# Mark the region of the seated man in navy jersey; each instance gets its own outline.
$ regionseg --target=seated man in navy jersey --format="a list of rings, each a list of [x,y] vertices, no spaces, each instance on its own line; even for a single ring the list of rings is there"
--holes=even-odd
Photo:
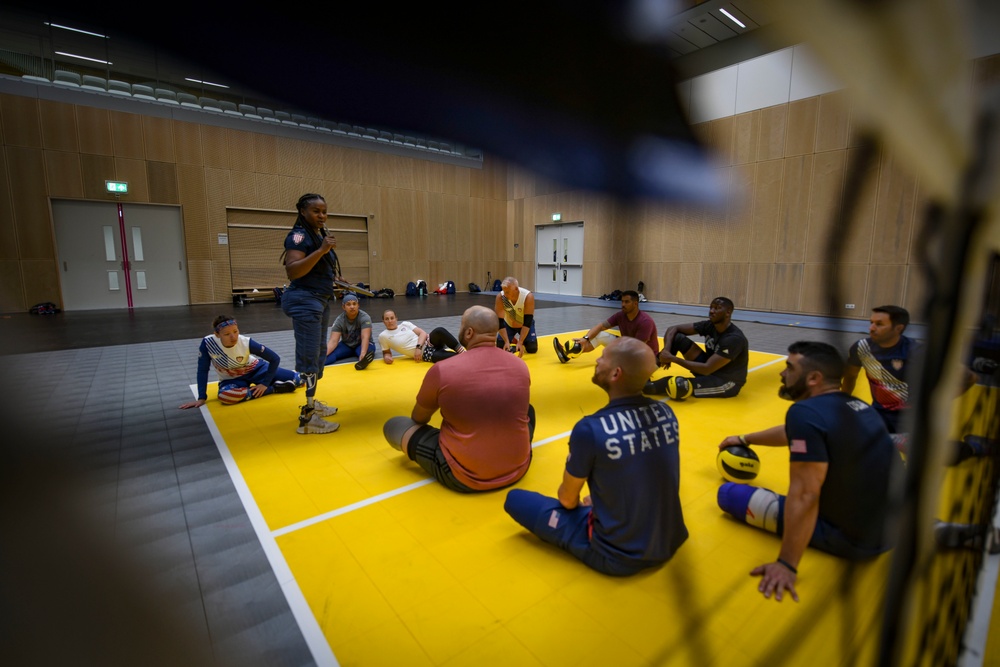
[[[508,492],[504,508],[512,518],[541,539],[566,550],[592,569],[614,576],[627,576],[668,561],[688,536],[679,499],[679,472],[678,423],[670,406],[642,396],[642,387],[656,367],[656,358],[646,342],[627,336],[609,343],[596,363],[593,382],[606,391],[611,402],[594,414],[583,418],[573,427],[563,479],[556,499],[518,488]],[[580,499],[583,484],[587,482],[591,495]]]
[[[795,585],[798,568],[807,545],[850,560],[867,559],[892,548],[887,526],[890,478],[901,461],[882,419],[869,404],[840,391],[845,362],[833,345],[816,342],[797,342],[789,347],[778,395],[795,403],[787,411],[785,423],[765,430],[724,439],[719,448],[737,445],[788,446],[790,454],[790,479],[787,497],[748,484],[723,483],[718,492],[719,507],[739,520],[783,537],[777,560],[757,567],[750,574],[763,577],[757,589],[768,599],[772,593],[779,602],[786,590],[798,601]]]

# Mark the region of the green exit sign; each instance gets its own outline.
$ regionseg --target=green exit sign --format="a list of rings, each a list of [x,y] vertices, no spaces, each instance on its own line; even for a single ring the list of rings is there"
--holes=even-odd
[[[106,186],[107,192],[111,193],[120,194],[127,194],[128,190],[128,183],[126,182],[106,181]]]

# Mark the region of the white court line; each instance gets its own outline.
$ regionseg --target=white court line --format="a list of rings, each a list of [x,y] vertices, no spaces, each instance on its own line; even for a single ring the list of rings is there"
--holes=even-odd
[[[325,667],[339,667],[339,663],[333,653],[331,648],[274,538],[271,534],[264,518],[243,476],[207,407],[203,405],[199,409],[210,431],[260,543],[289,605],[295,619],[317,665]],[[197,399],[197,386],[193,384],[189,386]]]

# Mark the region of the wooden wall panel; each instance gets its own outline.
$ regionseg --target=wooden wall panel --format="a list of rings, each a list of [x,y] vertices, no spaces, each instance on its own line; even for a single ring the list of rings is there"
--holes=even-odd
[[[11,190],[11,197],[18,248],[18,255],[22,260],[54,258],[54,242],[48,206],[42,150],[38,149],[9,146],[7,150],[8,172]]]
[[[827,242],[831,225],[835,224],[835,215],[841,206],[847,151],[831,151],[814,155],[810,199],[808,205],[808,215],[806,221],[808,232],[805,254],[805,261],[814,263],[827,261]]]
[[[301,143],[299,140],[283,137],[275,137],[275,149],[276,169],[278,174],[291,177],[303,177],[307,175],[303,162]]]
[[[117,180],[116,160],[110,156],[101,155],[81,154],[80,157],[84,197],[88,199],[106,199],[108,196],[106,191],[105,180],[109,178]],[[143,172],[141,193],[145,194],[145,176]],[[130,189],[134,190],[134,184],[130,182]]]
[[[747,292],[749,272],[749,266],[744,263],[704,263],[702,274],[701,292],[699,303],[707,304],[717,297],[722,296],[729,298],[736,304],[745,304],[747,300]]]
[[[279,137],[254,133],[250,137],[252,146],[253,164],[253,171],[258,173],[273,174],[280,173],[278,169],[279,165],[277,152]]]
[[[785,140],[788,109],[786,104],[759,110],[760,118],[760,127],[756,155],[756,160],[760,162],[784,157],[785,149]]]
[[[585,223],[584,293],[594,296],[645,282],[647,299],[703,304],[721,292],[735,299],[739,307],[819,313],[824,233],[841,198],[845,171],[855,151],[844,148],[855,139],[852,113],[842,92],[708,122],[697,129],[730,165],[720,175],[731,197],[723,210],[687,209],[648,203],[629,207],[606,197],[567,188],[490,156],[476,169],[190,123],[0,96],[0,121],[5,139],[0,187],[0,242],[13,249],[20,242],[49,254],[28,258],[20,245],[9,260],[52,259],[55,242],[50,238],[20,238],[23,213],[45,212],[33,225],[52,236],[45,196],[108,200],[103,180],[113,178],[130,181],[129,201],[181,204],[184,208],[192,299],[196,302],[228,301],[230,287],[228,250],[218,244],[227,206],[288,210],[305,190],[322,193],[332,214],[369,216],[369,279],[401,292],[408,280],[455,281],[463,291],[471,279],[486,288],[486,271],[498,279],[513,273],[530,286],[534,281],[535,226],[550,222],[553,211]],[[871,172],[849,243],[849,296],[859,308],[839,315],[865,317],[863,302],[886,291],[907,302],[920,298],[912,265],[913,220],[921,195],[913,178],[887,154]],[[43,172],[35,193],[17,189],[33,172]],[[43,142],[59,151],[25,153],[23,145],[39,148]]]
[[[287,209],[294,209],[296,204],[301,196],[306,193],[313,193],[322,187],[321,182],[312,182],[307,185],[302,177],[294,176],[287,176],[282,174],[277,177],[277,191],[270,203],[265,205],[266,208]],[[328,201],[328,212],[330,214],[329,205]]]
[[[869,268],[868,279],[868,286],[864,310],[865,316],[876,306],[885,305],[896,305],[904,303],[906,289],[907,267],[903,265],[882,265],[874,264]]]
[[[204,172],[206,197],[206,209],[208,221],[208,243],[213,270],[213,301],[225,302],[231,295],[231,282],[230,259],[227,245],[218,245],[218,234],[227,233],[227,206],[232,206],[232,191],[229,171],[224,169],[206,168]],[[187,215],[187,205],[182,212],[185,218],[185,226]]]
[[[37,99],[4,94],[0,96],[0,118],[2,118],[3,139],[5,145],[30,148],[38,148],[42,147],[40,118]]]
[[[691,208],[686,211],[681,223],[679,238],[681,249],[681,262],[704,262],[708,253],[705,252],[706,222],[707,217],[703,209]]]
[[[664,264],[660,262],[642,262],[628,264],[624,283],[614,289],[627,290],[636,290],[640,281],[644,282],[644,289],[642,293],[649,300],[661,300],[660,293],[663,280],[663,270]]]
[[[774,263],[772,307],[776,311],[793,312],[799,311],[803,277],[803,264]]]
[[[679,266],[679,272],[677,277],[678,287],[678,301],[682,303],[695,304],[700,303],[703,265],[700,263],[681,263]]]
[[[746,300],[745,304],[736,304],[737,308],[742,307],[747,309],[768,311],[772,310],[772,300],[774,277],[774,264],[753,263],[748,266],[748,282]]]
[[[201,129],[203,126],[193,123],[173,121],[172,128],[173,151],[178,164],[201,165],[205,164]]]
[[[53,197],[76,198],[84,198],[83,179],[79,152],[44,151],[45,173],[48,185],[48,194]]]
[[[759,143],[761,112],[758,110],[734,116],[733,165],[741,165],[755,162],[757,158],[757,148]]]
[[[232,200],[231,205],[235,207],[248,208],[258,208],[256,193],[255,179],[255,175],[250,172],[231,170],[230,175],[232,190]]]
[[[70,104],[41,100],[39,100],[39,114],[43,148],[50,150],[66,151],[75,153],[80,151],[78,136],[77,120],[74,106]]]
[[[820,96],[816,136],[816,152],[845,149],[848,143],[848,126],[850,106],[846,91],[838,91]]]
[[[173,163],[176,159],[173,144],[173,121],[167,118],[160,118],[148,116],[142,116],[142,129],[145,148],[145,156],[147,160]]]
[[[357,167],[351,170],[359,175],[359,179],[356,181],[363,185],[378,185],[378,177],[377,154],[366,151],[356,150],[351,153],[351,159],[357,162]]]
[[[230,168],[229,145],[229,129],[204,125],[200,126],[201,146],[204,166],[225,169]]]
[[[730,116],[708,122],[707,144],[713,153],[713,157],[722,165],[727,166],[734,164],[735,148],[735,117]]]
[[[447,256],[445,249],[448,242],[447,235],[448,227],[444,218],[444,195],[436,193],[430,193],[423,197],[419,197],[418,201],[423,200],[426,207],[427,229],[428,242],[426,246],[426,254],[420,254],[433,262],[439,262]]]
[[[727,230],[722,261],[733,262],[751,262],[752,215],[756,164],[734,166],[730,171],[729,191],[727,197],[726,224]]]
[[[776,238],[781,197],[782,176],[784,160],[771,160],[757,165],[754,195],[754,206],[752,216],[751,255],[752,261],[773,263],[781,260],[776,255]]]
[[[795,263],[804,261],[807,236],[809,229],[809,203],[813,171],[813,154],[786,158],[783,167],[783,179],[776,232],[776,256],[779,262]]]
[[[57,263],[54,259],[22,259],[21,264],[21,280],[23,285],[25,308],[26,309],[37,303],[50,301],[62,305],[61,292],[58,280]]]
[[[80,129],[79,136],[80,152],[99,155],[110,156],[114,154],[114,146],[112,136],[110,114],[108,110],[81,106],[76,107],[77,124]]]
[[[141,116],[129,113],[113,111],[110,114],[114,155],[120,157],[136,159],[145,159],[144,140]]]
[[[830,275],[830,264],[807,264],[804,268],[802,284],[801,312],[842,317],[853,317],[867,319],[868,315],[864,304],[868,281],[867,272],[864,265],[842,265],[837,275],[840,285],[840,297],[842,301],[832,306],[828,303],[827,292]],[[855,309],[851,310],[844,308],[847,303],[854,303]]]
[[[309,181],[325,181],[323,158],[323,144],[303,141],[299,141],[300,149],[300,156],[303,173],[303,178]]]
[[[413,225],[406,222],[416,219],[416,193],[392,189],[388,189],[383,192],[382,215],[379,223],[382,227],[382,236],[381,240],[382,260],[389,263],[413,259],[412,247]],[[386,233],[386,229],[394,229],[394,234]]]
[[[819,97],[812,97],[789,103],[788,108],[785,152],[785,156],[790,156],[811,154],[815,152],[817,119],[819,110]]]
[[[93,178],[92,182],[86,184],[89,196],[90,188],[99,193],[95,198],[104,199],[113,199],[113,196],[107,193],[104,181],[108,179],[123,180],[129,183],[128,201],[137,202],[153,202],[152,196],[150,192],[150,177],[145,161],[120,158],[114,161],[114,168],[105,175],[95,172],[84,177],[88,179]],[[93,166],[103,169],[108,167],[102,161]]]
[[[847,262],[868,263],[872,260],[874,221],[878,189],[878,178],[880,167],[880,161],[877,156],[872,162],[863,178],[864,184],[855,207],[855,212],[850,221],[850,230],[844,255]],[[847,155],[844,179],[851,173],[858,159],[858,149],[848,149]]]
[[[916,183],[914,177],[904,172],[896,159],[888,155],[883,155],[879,178],[872,247],[872,263],[901,264],[906,263],[910,244],[910,235],[912,231]]]
[[[6,149],[0,145],[0,258],[16,260],[19,256],[10,186],[8,175],[9,171],[7,164]],[[5,312],[4,308],[0,307],[0,312]]]
[[[321,172],[324,179],[328,181],[344,181],[344,167],[343,162],[344,150],[338,146],[328,145],[324,144],[321,148]]]
[[[213,283],[213,272],[212,262],[208,260],[188,260],[188,267],[189,291],[192,304],[198,304],[219,302]],[[221,301],[231,303],[231,291],[229,291]]]
[[[273,173],[261,173],[257,172],[254,177],[257,207],[271,209],[284,209],[288,207],[288,199],[282,196],[283,194],[280,183],[280,176]],[[293,195],[292,203],[294,204],[300,195]]]
[[[26,304],[21,273],[20,261],[13,259],[0,259],[0,312],[24,312],[33,304]]]
[[[256,171],[256,161],[254,139],[255,135],[249,132],[236,130],[227,130],[229,158],[228,163],[219,166],[227,167],[235,171],[252,172]]]
[[[149,185],[149,203],[176,204],[180,203],[177,186],[177,165],[170,163],[148,161],[146,164],[147,168],[147,177]]]
[[[923,320],[923,313],[925,308],[924,301],[927,295],[926,267],[918,264],[911,264],[906,267],[906,274],[904,278],[904,293],[900,305],[909,310],[912,319]]]
[[[182,211],[186,253],[189,261],[198,260],[212,260],[213,245],[217,245],[217,236],[213,239],[210,230],[205,175],[203,167],[190,165],[177,165],[176,173],[179,201],[186,202]]]

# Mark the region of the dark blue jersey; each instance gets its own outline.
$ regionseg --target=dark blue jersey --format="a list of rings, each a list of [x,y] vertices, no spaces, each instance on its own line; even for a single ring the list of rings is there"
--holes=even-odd
[[[679,456],[677,419],[669,406],[645,397],[637,396],[614,400],[593,415],[585,417],[576,424],[571,434],[566,469],[571,476],[587,479],[593,504],[591,545],[598,552],[615,558],[648,561],[666,561],[687,538],[679,496]]]
[[[336,262],[336,255],[332,249],[325,257],[320,259],[307,274],[290,282],[291,286],[325,295],[333,295],[334,266]],[[322,243],[322,237],[317,233],[303,226],[297,225],[291,229],[286,237],[284,244],[285,251],[293,250],[302,252],[307,256],[318,249]]]
[[[857,547],[878,548],[885,545],[884,524],[888,509],[888,489],[892,469],[901,462],[884,423],[876,411],[864,401],[841,392],[833,392],[795,402],[785,415],[791,462],[823,462],[828,464],[828,471],[822,487],[819,504],[819,517],[837,528]]]

